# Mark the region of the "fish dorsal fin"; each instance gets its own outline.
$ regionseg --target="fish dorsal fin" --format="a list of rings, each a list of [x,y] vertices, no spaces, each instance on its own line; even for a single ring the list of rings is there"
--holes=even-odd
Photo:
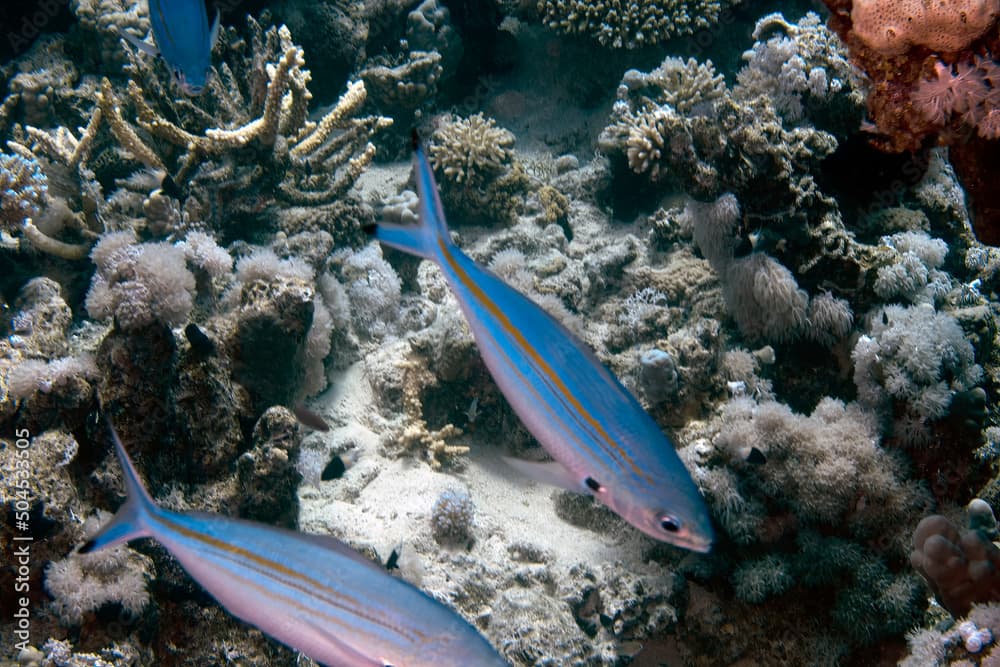
[[[511,457],[502,457],[506,463],[528,477],[540,482],[576,493],[591,493],[581,481],[569,470],[557,461],[537,462]]]
[[[372,568],[382,574],[386,572],[380,564],[373,561],[348,545],[333,536],[310,533],[297,533],[297,537],[327,549],[334,551],[343,556],[364,565]]]

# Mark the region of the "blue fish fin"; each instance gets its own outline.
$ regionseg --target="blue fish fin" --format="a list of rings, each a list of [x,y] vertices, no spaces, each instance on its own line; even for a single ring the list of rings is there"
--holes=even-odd
[[[399,225],[387,223],[379,223],[373,231],[375,238],[389,246],[410,254],[433,260],[438,255],[442,246],[446,247],[452,245],[432,168],[419,142],[414,137],[414,169],[417,186],[419,223],[415,225]]]
[[[565,467],[556,461],[538,462],[503,456],[503,460],[522,474],[539,482],[567,490],[576,493],[589,493],[578,478]]]
[[[124,39],[130,43],[136,48],[144,52],[153,57],[157,57],[161,54],[156,46],[147,42],[141,40],[135,37],[124,30],[119,30],[119,35]]]
[[[134,539],[150,536],[149,519],[158,509],[155,503],[144,486],[132,462],[128,456],[113,426],[109,420],[108,425],[122,469],[127,495],[127,499],[109,523],[79,549],[79,553],[87,553],[122,544]]]
[[[217,7],[213,24],[210,32],[209,41],[209,51],[213,50],[218,40],[220,32],[220,26],[221,12]]]

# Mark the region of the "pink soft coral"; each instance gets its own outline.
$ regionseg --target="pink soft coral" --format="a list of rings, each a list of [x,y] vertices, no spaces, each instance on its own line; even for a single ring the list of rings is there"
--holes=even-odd
[[[971,61],[957,63],[951,67],[940,61],[935,64],[933,78],[920,81],[911,97],[912,102],[926,119],[934,124],[943,126],[953,120],[977,129],[980,136],[990,139],[1000,137],[1000,118],[998,112],[1000,103],[1000,65],[990,58],[974,56]]]

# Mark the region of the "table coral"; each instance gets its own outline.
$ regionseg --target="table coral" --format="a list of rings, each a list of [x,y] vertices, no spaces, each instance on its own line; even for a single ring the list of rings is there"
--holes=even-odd
[[[537,5],[543,21],[548,27],[564,33],[587,35],[605,46],[631,49],[661,43],[675,36],[688,34],[713,27],[729,4],[726,0],[661,0],[638,2],[631,0],[540,0]]]

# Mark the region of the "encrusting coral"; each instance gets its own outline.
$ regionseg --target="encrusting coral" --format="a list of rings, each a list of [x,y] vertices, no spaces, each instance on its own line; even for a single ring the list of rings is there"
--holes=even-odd
[[[953,52],[961,49],[985,33],[1000,14],[1000,3],[996,0],[952,0],[945,2],[924,2],[920,0],[853,0],[851,12],[854,34],[871,49],[888,56],[901,54],[916,46],[922,46],[937,52]]]

